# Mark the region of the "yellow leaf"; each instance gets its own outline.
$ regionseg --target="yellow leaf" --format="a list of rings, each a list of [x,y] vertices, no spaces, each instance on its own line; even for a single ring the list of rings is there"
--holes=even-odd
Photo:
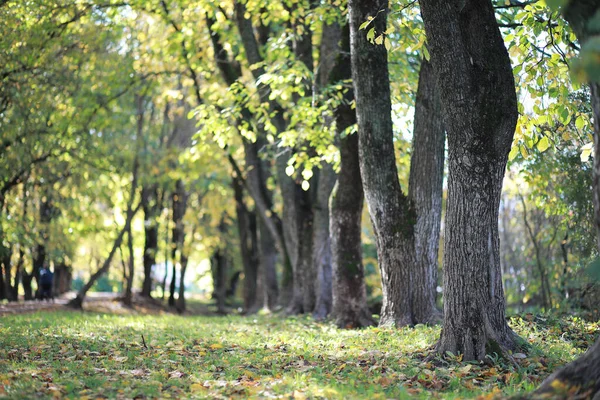
[[[392,47],[391,44],[390,40],[386,37],[384,41],[384,45],[387,51],[390,51],[391,47]]]
[[[212,344],[208,347],[213,350],[219,349],[222,349],[224,346],[221,344]]]
[[[199,383],[195,383],[190,386],[190,390],[193,392],[203,391],[207,389],[203,384]]]
[[[302,392],[295,390],[292,395],[292,398],[296,400],[306,400],[307,398],[307,396]]]

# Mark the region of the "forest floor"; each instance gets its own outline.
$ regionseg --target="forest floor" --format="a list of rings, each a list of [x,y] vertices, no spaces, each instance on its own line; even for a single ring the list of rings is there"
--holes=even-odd
[[[510,324],[530,345],[526,351],[514,355],[517,366],[492,356],[487,364],[465,362],[451,355],[424,362],[439,334],[439,327],[418,326],[413,328],[389,329],[339,330],[329,323],[317,323],[308,317],[286,318],[277,315],[241,316],[176,315],[159,309],[129,309],[105,303],[117,303],[108,300],[88,303],[86,312],[70,311],[59,307],[31,312],[0,315],[0,398],[148,399],[153,398],[344,398],[384,399],[391,398],[489,398],[532,390],[553,370],[571,360],[591,346],[599,326],[579,316],[527,315],[511,317]],[[198,312],[209,310],[205,304],[191,304]]]

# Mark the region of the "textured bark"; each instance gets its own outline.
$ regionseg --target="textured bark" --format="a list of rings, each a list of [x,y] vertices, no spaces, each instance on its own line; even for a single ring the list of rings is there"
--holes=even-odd
[[[142,187],[141,199],[144,216],[144,231],[145,235],[143,259],[144,277],[142,288],[141,295],[145,297],[151,297],[152,283],[152,268],[156,262],[156,255],[158,251],[158,237],[159,227],[156,219],[160,211],[160,206],[158,200],[158,191],[156,185]]]
[[[465,360],[481,360],[485,358],[487,345],[490,352],[515,348],[515,335],[506,323],[499,252],[498,213],[503,177],[517,119],[517,102],[510,60],[498,28],[491,2],[475,0],[457,1],[421,0],[421,10],[442,103],[449,148],[448,196],[444,239],[444,325],[437,349],[441,354],[447,351],[463,354]]]
[[[411,306],[414,323],[433,323],[441,321],[442,313],[436,308],[436,296],[439,242],[442,208],[442,190],[444,167],[444,153],[445,137],[440,100],[432,65],[424,59],[421,63],[415,107],[412,153],[409,180],[409,191],[408,196],[415,208],[417,217],[414,231],[415,263],[411,271],[411,288],[412,302]]]
[[[376,238],[378,258],[382,279],[383,303],[380,324],[401,326],[412,325],[409,266],[414,264],[414,244],[412,240],[415,217],[407,197],[402,193],[398,179],[394,152],[389,79],[387,52],[384,46],[375,46],[366,39],[367,30],[359,30],[359,26],[370,17],[374,18],[370,25],[378,32],[386,31],[387,8],[388,4],[386,0],[349,0],[352,73],[356,100],[356,109],[358,126],[360,171],[366,199]]]

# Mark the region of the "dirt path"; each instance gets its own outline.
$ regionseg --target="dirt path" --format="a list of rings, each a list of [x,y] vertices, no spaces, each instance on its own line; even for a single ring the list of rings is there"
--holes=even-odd
[[[166,305],[159,300],[150,300],[135,296],[133,307],[126,307],[119,301],[120,293],[94,293],[87,294],[83,307],[84,311],[115,314],[151,314],[174,313],[174,310],[169,309]],[[0,317],[8,315],[37,312],[47,310],[74,310],[66,305],[70,300],[76,296],[76,292],[69,292],[52,301],[41,301],[37,300],[13,302],[12,303],[0,304]],[[207,305],[197,302],[190,302],[185,315],[217,315]]]

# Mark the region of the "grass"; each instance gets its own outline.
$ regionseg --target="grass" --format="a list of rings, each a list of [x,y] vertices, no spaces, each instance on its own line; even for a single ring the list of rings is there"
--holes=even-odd
[[[490,398],[499,393],[510,394],[532,390],[554,369],[574,358],[592,343],[598,325],[573,317],[562,318],[525,316],[512,318],[511,325],[532,346],[517,367],[508,365],[498,358],[493,365],[460,362],[458,357],[423,362],[439,334],[439,327],[420,326],[398,330],[374,328],[358,331],[337,330],[333,325],[316,323],[307,317],[286,319],[276,316],[243,317],[239,316],[222,317],[159,315],[122,315],[60,311],[47,312],[0,317],[0,398],[139,398],[278,398],[401,398]]]

